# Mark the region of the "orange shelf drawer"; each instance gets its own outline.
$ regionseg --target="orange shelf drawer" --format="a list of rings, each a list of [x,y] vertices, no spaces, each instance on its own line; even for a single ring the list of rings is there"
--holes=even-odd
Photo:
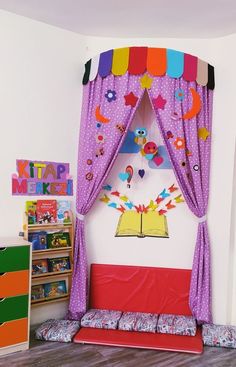
[[[26,342],[28,339],[28,320],[29,319],[26,318],[22,319],[6,322],[2,324],[0,324],[0,348],[5,347],[16,344]]]
[[[0,275],[0,298],[2,298],[20,295],[27,294],[29,293],[29,270],[23,270],[19,271],[2,273]]]

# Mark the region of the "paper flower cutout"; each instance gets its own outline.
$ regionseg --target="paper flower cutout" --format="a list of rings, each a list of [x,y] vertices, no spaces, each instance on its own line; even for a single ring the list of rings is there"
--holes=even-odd
[[[184,93],[183,89],[180,88],[175,91],[175,96],[177,100],[182,101],[184,98]]]
[[[151,78],[146,74],[141,78],[140,79],[140,84],[142,89],[150,89],[152,85],[153,79]]]
[[[100,133],[96,134],[95,138],[97,143],[104,143],[105,141],[105,135],[103,133]]]
[[[117,130],[122,134],[125,132],[126,126],[123,124],[117,124],[116,127]]]
[[[157,98],[153,99],[153,104],[155,108],[156,106],[156,108],[164,110],[166,102],[167,102],[166,99],[165,99],[159,94]]]
[[[195,171],[199,171],[199,169],[200,169],[198,164],[195,164],[193,167],[194,172]]]
[[[208,137],[210,134],[210,132],[206,129],[208,128],[202,127],[204,128],[199,128],[198,131],[198,135],[199,139],[201,139],[205,141]]]
[[[175,148],[179,150],[180,149],[184,149],[185,147],[185,139],[183,138],[177,137],[177,138],[174,142],[174,144]]]
[[[93,174],[94,173],[90,172],[85,175],[87,176],[85,176],[88,181],[91,181],[93,178]]]
[[[170,139],[174,137],[173,133],[171,131],[167,131],[166,135],[167,139]]]
[[[97,149],[95,153],[95,155],[97,158],[104,155],[104,148],[102,147],[98,149]]]
[[[176,121],[180,119],[180,117],[178,113],[177,112],[173,112],[171,116],[171,119]]]
[[[107,94],[106,92],[105,96],[108,102],[111,102],[116,100],[116,91],[112,90],[107,90]]]
[[[138,100],[138,97],[135,96],[133,92],[128,93],[130,94],[124,96],[125,100],[125,105],[127,106],[131,105],[129,106],[135,107]]]

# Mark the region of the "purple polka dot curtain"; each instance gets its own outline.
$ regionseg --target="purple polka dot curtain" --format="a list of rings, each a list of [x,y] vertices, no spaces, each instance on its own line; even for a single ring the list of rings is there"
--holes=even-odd
[[[99,194],[114,163],[120,148],[124,140],[133,117],[145,91],[148,93],[156,118],[157,124],[166,146],[176,178],[185,198],[186,203],[198,222],[198,231],[193,262],[189,304],[193,314],[199,323],[212,322],[211,306],[210,245],[206,219],[209,191],[209,180],[213,87],[214,83],[211,66],[192,56],[166,50],[166,60],[164,50],[160,48],[157,54],[153,48],[151,53],[152,59],[145,59],[146,48],[140,48],[142,54],[140,59],[144,64],[130,65],[131,56],[134,64],[134,49],[130,54],[130,58],[127,62],[127,49],[117,52],[104,53],[87,64],[84,79],[84,87],[80,134],[78,161],[77,199],[76,206],[77,213],[74,258],[74,267],[68,317],[72,319],[80,319],[87,309],[88,299],[88,271],[87,266],[84,216],[88,213]],[[160,64],[152,58],[157,56],[161,58]],[[164,62],[166,62],[166,73],[162,73]],[[117,62],[121,54],[122,60]]]

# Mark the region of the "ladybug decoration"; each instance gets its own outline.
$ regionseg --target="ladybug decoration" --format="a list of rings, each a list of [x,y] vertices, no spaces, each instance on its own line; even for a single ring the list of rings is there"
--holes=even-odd
[[[151,141],[146,143],[141,151],[141,154],[148,160],[153,160],[156,165],[158,166],[162,164],[164,160],[163,157],[159,156],[158,153],[158,148],[156,143]]]

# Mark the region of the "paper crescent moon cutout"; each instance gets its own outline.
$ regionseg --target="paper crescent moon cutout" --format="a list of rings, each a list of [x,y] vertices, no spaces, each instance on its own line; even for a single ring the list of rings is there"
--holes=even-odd
[[[106,123],[110,122],[110,119],[105,117],[105,116],[101,114],[100,110],[100,106],[97,106],[95,112],[95,114],[96,120],[102,123]]]
[[[193,100],[191,109],[185,113],[182,117],[183,121],[184,120],[190,119],[194,117],[200,112],[201,108],[201,101],[200,96],[197,91],[193,88],[190,88],[190,91],[192,95],[192,100]]]

